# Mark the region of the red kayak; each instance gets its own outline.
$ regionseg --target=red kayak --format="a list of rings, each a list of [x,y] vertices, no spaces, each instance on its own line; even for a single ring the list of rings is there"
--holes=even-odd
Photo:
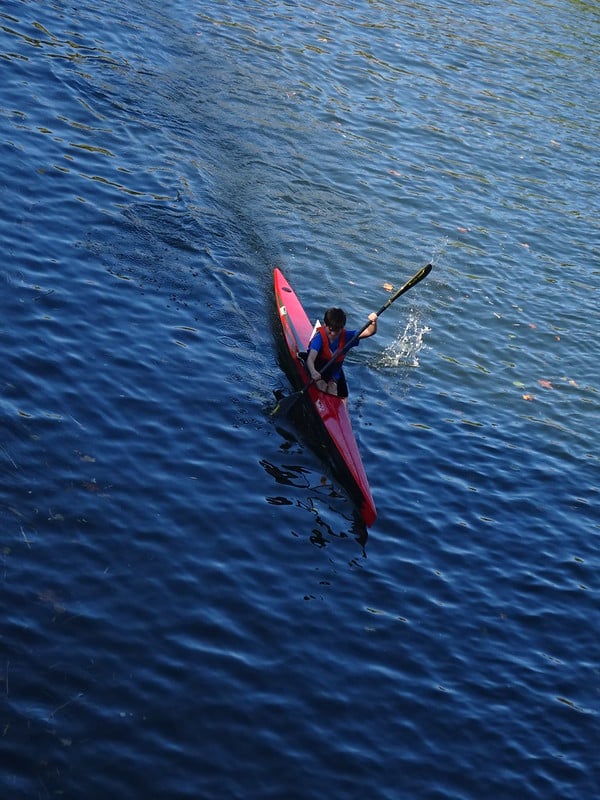
[[[291,360],[291,379],[301,389],[308,385],[304,395],[320,420],[331,444],[328,448],[342,478],[348,479],[343,481],[356,499],[364,524],[370,526],[375,521],[377,514],[365,471],[352,428],[346,400],[320,391],[311,381],[300,354],[306,353],[314,328],[297,296],[279,269],[275,268],[274,273],[274,285],[277,308],[288,353]]]

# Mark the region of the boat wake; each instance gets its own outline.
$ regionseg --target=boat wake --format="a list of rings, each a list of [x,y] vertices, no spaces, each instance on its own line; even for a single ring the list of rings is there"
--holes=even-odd
[[[419,363],[418,356],[424,345],[424,336],[432,330],[423,323],[418,312],[412,311],[405,328],[388,347],[384,349],[375,361],[375,366],[379,368],[418,367]]]

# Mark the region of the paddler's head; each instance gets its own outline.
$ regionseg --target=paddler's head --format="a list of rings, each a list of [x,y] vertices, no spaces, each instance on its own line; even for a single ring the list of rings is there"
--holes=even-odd
[[[341,330],[345,327],[346,321],[346,313],[340,308],[333,307],[326,310],[324,316],[324,324],[330,339],[335,339],[339,334]]]

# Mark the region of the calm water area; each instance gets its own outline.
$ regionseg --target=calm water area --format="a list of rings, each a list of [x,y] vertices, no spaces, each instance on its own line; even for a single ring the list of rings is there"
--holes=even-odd
[[[544,800],[600,798],[600,470],[598,440],[600,401],[600,5],[572,0],[292,2],[288,0],[34,2],[3,0],[0,9],[0,414],[0,798],[186,798],[200,800]],[[347,360],[352,421],[379,515],[368,532],[360,523],[348,493],[299,429],[271,414],[275,392],[291,390],[280,364],[271,275],[278,265],[314,319],[329,305],[342,305],[355,329],[421,266],[432,261],[434,271],[381,316],[378,335],[365,341]]]

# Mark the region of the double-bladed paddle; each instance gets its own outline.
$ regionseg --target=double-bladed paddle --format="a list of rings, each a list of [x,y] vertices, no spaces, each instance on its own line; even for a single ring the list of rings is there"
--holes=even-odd
[[[386,310],[403,294],[413,287],[427,276],[432,268],[432,264],[430,263],[421,269],[391,296],[383,306],[376,313],[377,318]],[[340,356],[347,352],[361,335],[371,324],[371,320],[368,320],[354,335],[344,346],[336,351],[331,358],[320,371],[321,375],[326,374],[328,369],[330,369]],[[275,407],[271,413],[273,415],[282,410],[287,412],[299,399],[303,397],[310,387],[317,382],[312,378],[300,391],[295,392],[281,400]]]

